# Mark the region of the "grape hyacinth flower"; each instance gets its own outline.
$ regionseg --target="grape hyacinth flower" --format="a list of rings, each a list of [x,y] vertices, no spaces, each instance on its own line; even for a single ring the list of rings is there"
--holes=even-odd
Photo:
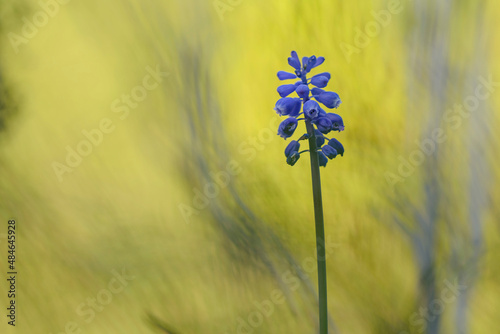
[[[338,153],[337,153],[336,149],[329,145],[325,145],[322,149],[322,153],[327,157],[330,159],[331,159],[335,158]]]
[[[295,117],[296,115],[297,117],[300,112],[301,106],[301,99],[297,98],[290,98],[287,97],[279,99],[276,103],[275,108],[274,108],[279,115],[282,116],[290,115]]]
[[[280,85],[277,89],[278,93],[281,97],[276,103],[274,108],[279,115],[288,117],[279,125],[278,135],[285,139],[290,138],[295,133],[299,121],[305,121],[306,131],[298,140],[291,140],[285,150],[286,163],[294,167],[302,153],[309,152],[310,158],[312,179],[317,251],[319,300],[319,320],[320,334],[328,334],[328,326],[327,295],[324,227],[320,175],[319,166],[326,167],[328,161],[344,154],[344,147],[337,139],[324,136],[333,131],[342,132],[345,128],[344,123],[340,115],[326,112],[321,105],[329,109],[338,108],[341,103],[338,93],[324,90],[331,80],[331,75],[327,72],[317,74],[308,79],[309,72],[324,62],[324,57],[303,57],[301,62],[296,52],[292,51],[287,63],[293,68],[293,72],[280,71],[276,74],[280,80],[299,80],[294,83]],[[304,150],[299,152],[301,140],[308,140],[310,150]]]
[[[293,117],[290,117],[286,119],[279,125],[278,133],[282,138],[286,139],[293,135],[298,123],[297,119]]]
[[[342,119],[340,115],[333,113],[328,113],[323,110],[321,106],[322,105],[329,109],[338,108],[341,102],[339,95],[334,92],[324,90],[331,78],[331,74],[327,72],[317,74],[308,79],[308,75],[310,71],[324,62],[324,57],[304,57],[301,62],[296,52],[292,51],[291,55],[288,59],[289,65],[293,68],[293,72],[280,71],[276,74],[280,80],[288,80],[297,79],[301,80],[291,84],[284,84],[279,86],[277,90],[281,98],[277,101],[274,109],[281,116],[289,116],[280,125],[277,134],[286,140],[293,135],[298,125],[298,121],[304,120],[306,124],[306,129],[309,123],[313,131],[307,130],[308,136],[302,136],[299,140],[316,138],[315,152],[320,152],[325,140],[331,140],[324,136],[332,131],[343,131],[345,127]],[[325,166],[324,159],[321,158],[321,166]],[[294,92],[297,96],[295,98],[291,96]],[[305,118],[299,118],[302,114]],[[343,147],[342,152],[341,156],[343,156]],[[328,148],[326,152],[330,152]]]

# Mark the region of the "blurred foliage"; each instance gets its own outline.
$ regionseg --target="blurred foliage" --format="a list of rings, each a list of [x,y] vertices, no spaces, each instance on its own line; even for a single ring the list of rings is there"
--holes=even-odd
[[[275,134],[279,120],[272,109],[277,98],[277,70],[288,70],[286,59],[292,49],[304,56],[313,54],[327,58],[321,69],[332,73],[331,87],[344,100],[339,109],[347,130],[335,136],[346,146],[345,156],[334,160],[322,172],[326,232],[335,247],[327,262],[332,333],[493,333],[497,331],[500,290],[498,279],[500,202],[498,156],[499,149],[500,99],[496,90],[471,113],[449,122],[446,117],[461,115],[447,112],[474,95],[482,77],[500,81],[498,22],[499,3],[492,1],[401,1],[398,8],[385,1],[356,2],[324,1],[106,1],[67,2],[3,1],[0,5],[0,125],[0,216],[5,222],[12,217],[18,221],[19,308],[18,326],[14,329],[2,322],[2,333],[61,333],[73,321],[85,333],[235,333],[279,288],[287,303],[274,305],[269,317],[265,315],[253,333],[314,333],[316,329],[316,275],[306,265],[315,255],[310,169],[305,158],[292,168],[286,165],[283,153],[286,143]],[[53,162],[66,164],[68,147],[76,151],[88,132],[99,128],[103,119],[109,119],[113,127],[80,163],[58,179]],[[135,278],[88,322],[76,310],[90,298],[97,298],[123,267]],[[397,170],[437,128],[447,137],[404,177]],[[169,73],[125,114],[123,94],[131,95],[153,68]],[[441,300],[447,282],[458,282],[468,288],[448,303]],[[437,300],[445,307],[423,323],[417,313]],[[216,178],[224,185],[207,201],[200,197]],[[0,280],[1,304],[6,305],[6,281]],[[1,248],[5,250],[5,229],[0,232]],[[402,177],[393,183],[387,173]]]

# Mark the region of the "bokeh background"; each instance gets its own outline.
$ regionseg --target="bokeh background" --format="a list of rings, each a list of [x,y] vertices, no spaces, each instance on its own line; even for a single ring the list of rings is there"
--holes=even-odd
[[[309,163],[303,157],[293,168],[285,164],[283,152],[287,142],[275,135],[279,118],[272,109],[277,99],[277,70],[289,70],[286,59],[292,49],[302,56],[323,56],[327,59],[318,71],[331,72],[330,89],[339,93],[343,102],[337,112],[343,117],[347,130],[337,135],[347,151],[321,171],[328,247],[328,293],[331,333],[499,333],[500,286],[499,189],[500,66],[498,37],[500,4],[496,1],[449,0],[435,1],[282,1],[274,0],[164,1],[152,0],[98,1],[3,0],[0,5],[0,218],[1,276],[6,275],[6,220],[15,218],[18,226],[18,326],[6,326],[7,281],[0,279],[1,333],[317,333],[315,243]],[[86,134],[93,134],[95,144],[85,146]],[[79,159],[67,150],[86,152]]]

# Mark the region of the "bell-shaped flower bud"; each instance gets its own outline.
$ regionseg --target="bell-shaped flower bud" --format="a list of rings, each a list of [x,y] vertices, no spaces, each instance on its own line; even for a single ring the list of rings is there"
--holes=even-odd
[[[300,154],[298,152],[294,151],[291,155],[287,157],[287,164],[289,164],[291,166],[295,165],[295,163],[299,160],[300,156]]]
[[[329,139],[328,146],[329,146],[333,147],[342,157],[344,153],[344,148],[343,146],[337,139],[333,138],[330,141]]]
[[[325,91],[319,88],[314,87],[314,88],[311,89],[311,94],[312,92],[313,97],[315,97],[315,98],[322,93],[326,92]]]
[[[322,149],[322,151],[325,155],[326,156],[330,159],[332,159],[336,157],[337,155],[337,150],[332,147],[328,145],[325,145]]]
[[[317,152],[319,161],[319,166],[327,167],[326,166],[327,162],[328,164],[328,159],[322,151],[319,151]]]
[[[296,140],[292,140],[288,145],[285,150],[285,156],[288,157],[294,152],[298,152],[300,147],[300,143],[297,141]]]
[[[318,103],[316,101],[312,100],[307,100],[309,101],[305,102],[303,107],[304,115],[307,119],[312,120],[318,117],[320,111],[320,107]]]
[[[300,84],[295,90],[299,97],[303,98],[307,98],[309,95],[309,87],[305,84]]]
[[[320,65],[324,62],[325,58],[320,56],[320,57],[317,58],[314,64],[310,69],[311,69]]]
[[[323,88],[326,87],[329,81],[329,78],[325,76],[319,75],[321,76],[315,76],[311,78],[311,84],[319,88]]]
[[[293,135],[293,134],[297,127],[298,123],[297,119],[293,117],[290,117],[281,122],[278,129],[278,133],[282,138],[286,139]]]
[[[332,123],[332,128],[330,128],[334,131],[343,131],[345,127],[342,119],[340,115],[333,113],[327,113],[326,116]]]
[[[306,72],[310,72],[310,71],[314,66],[317,60],[316,56],[313,55],[307,59],[307,63],[303,63],[305,68]]]
[[[296,116],[300,113],[301,103],[301,99],[299,98],[290,98],[286,97],[278,100],[275,105],[274,110],[281,116],[291,116],[295,117]]]
[[[302,69],[300,68],[301,66],[300,61],[298,56],[296,52],[294,51],[291,52],[291,57],[288,58],[288,64],[294,68],[294,69],[298,70]]]
[[[279,71],[277,74],[278,78],[281,80],[294,79],[298,77],[293,73],[291,73],[283,71]]]
[[[325,137],[323,135],[319,130],[315,129],[316,144],[317,148],[319,148],[323,145],[325,141]]]
[[[337,108],[341,102],[340,98],[338,94],[334,92],[322,92],[321,94],[317,95],[314,96],[318,102],[320,102],[326,106],[326,107],[331,109],[333,108]]]
[[[331,120],[327,117],[320,117],[316,119],[315,118],[314,124],[316,124],[317,128],[321,133],[325,134],[329,133],[332,129],[332,124]]]
[[[278,87],[277,90],[280,96],[282,97],[286,97],[294,91],[295,91],[295,87],[296,88],[294,84],[286,84]]]
[[[328,80],[332,79],[331,78],[331,74],[328,72],[322,72],[324,73],[320,73],[315,75],[310,79],[321,76],[327,77]]]

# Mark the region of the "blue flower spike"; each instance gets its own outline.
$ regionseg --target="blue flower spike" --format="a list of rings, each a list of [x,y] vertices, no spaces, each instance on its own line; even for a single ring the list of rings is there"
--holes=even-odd
[[[326,72],[313,75],[308,78],[308,74],[315,68],[323,64],[326,58],[313,56],[300,58],[296,52],[292,51],[287,63],[293,68],[293,73],[280,70],[277,74],[279,80],[299,79],[293,84],[287,84],[281,85],[276,89],[281,97],[276,103],[274,108],[279,115],[287,117],[278,127],[278,135],[286,140],[293,136],[299,125],[299,121],[304,121],[306,130],[297,140],[291,140],[286,147],[284,152],[287,165],[294,166],[298,161],[302,153],[309,152],[310,158],[316,240],[318,284],[319,328],[319,334],[328,334],[328,323],[327,276],[325,244],[325,234],[321,188],[320,167],[326,167],[329,161],[344,153],[344,146],[335,138],[329,139],[325,136],[332,131],[342,132],[345,128],[342,116],[334,113],[328,113],[322,109],[322,105],[329,109],[338,108],[341,103],[338,93],[324,89],[329,84],[331,77],[330,73]],[[309,150],[300,151],[300,140],[308,140]],[[297,96],[288,97],[294,92]]]
[[[325,112],[322,107],[330,109],[338,108],[341,103],[339,95],[334,92],[325,90],[331,79],[331,75],[328,71],[309,76],[310,72],[324,62],[326,58],[313,56],[300,58],[296,52],[292,51],[287,63],[294,69],[290,71],[277,71],[278,80],[299,80],[294,83],[280,85],[277,90],[281,98],[276,103],[274,109],[278,115],[288,117],[279,124],[278,135],[286,140],[294,135],[300,121],[304,121],[308,127],[308,132],[296,140],[292,140],[285,149],[286,162],[292,166],[299,160],[301,154],[309,150],[299,152],[300,140],[311,140],[315,137],[316,150],[312,153],[317,152],[319,166],[326,166],[328,159],[332,159],[339,155],[343,156],[344,150],[342,144],[335,139],[329,139],[324,136],[333,131],[343,131],[345,127],[341,115]]]

